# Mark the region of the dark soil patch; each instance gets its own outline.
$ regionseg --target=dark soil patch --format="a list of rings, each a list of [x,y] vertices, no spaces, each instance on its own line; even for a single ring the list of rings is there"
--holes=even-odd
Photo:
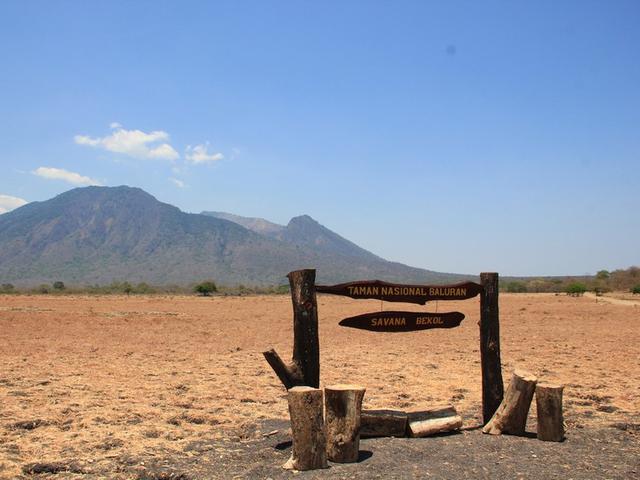
[[[541,442],[532,433],[524,437],[483,435],[477,427],[453,434],[421,439],[391,438],[362,439],[360,461],[353,464],[332,464],[327,470],[293,473],[280,468],[292,453],[287,421],[268,421],[260,424],[251,440],[199,441],[189,443],[184,449],[184,454],[176,456],[174,452],[155,451],[152,457],[134,457],[122,455],[112,471],[93,472],[111,478],[136,478],[142,480],[175,480],[240,478],[245,479],[377,479],[419,479],[426,478],[443,480],[512,478],[525,479],[564,479],[569,478],[592,479],[617,479],[640,478],[640,437],[634,429],[607,428],[571,430],[563,443]]]

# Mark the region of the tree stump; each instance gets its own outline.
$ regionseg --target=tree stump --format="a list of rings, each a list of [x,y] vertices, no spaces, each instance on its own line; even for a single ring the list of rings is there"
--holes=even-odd
[[[407,412],[391,410],[363,410],[361,416],[361,438],[374,437],[404,437],[406,434],[408,417]]]
[[[462,425],[462,419],[453,406],[444,406],[418,412],[410,412],[408,415],[408,435],[411,437],[424,437],[436,434],[460,429]]]
[[[306,386],[297,386],[288,390],[288,403],[291,422],[292,438],[293,442],[291,458],[282,466],[286,469],[305,470],[327,468],[326,441],[325,428],[323,418],[323,394],[322,390]]]
[[[524,434],[527,417],[535,388],[536,386],[537,378],[533,375],[523,371],[515,370],[509,385],[503,399],[495,413],[489,422],[483,427],[483,433],[496,434],[507,434],[520,435]]]
[[[541,384],[537,384],[535,392],[536,396],[537,416],[537,439],[544,441],[550,441],[559,442],[564,439],[564,425],[562,399],[563,395],[563,385]]]
[[[349,463],[358,461],[361,423],[361,410],[362,402],[366,388],[355,385],[334,385],[325,388],[326,427],[327,441],[327,456],[330,461],[341,463]]]

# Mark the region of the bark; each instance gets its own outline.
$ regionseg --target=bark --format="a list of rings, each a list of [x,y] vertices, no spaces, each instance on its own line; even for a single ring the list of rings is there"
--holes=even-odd
[[[505,434],[524,435],[527,417],[537,381],[535,376],[523,371],[515,370],[504,397],[501,403],[492,418],[483,428],[483,433],[496,434]]]
[[[309,470],[327,468],[326,441],[325,429],[323,417],[323,394],[322,390],[306,386],[297,386],[288,390],[288,401],[291,423],[293,445],[291,458],[282,466],[286,469],[301,470]]]
[[[563,385],[537,384],[535,392],[536,396],[537,416],[537,436],[538,440],[559,442],[564,439],[564,425],[562,400],[563,396]]]
[[[361,423],[361,410],[362,402],[365,392],[365,388],[354,385],[334,385],[325,388],[327,448],[327,456],[330,461],[341,463],[349,463],[358,461]]]

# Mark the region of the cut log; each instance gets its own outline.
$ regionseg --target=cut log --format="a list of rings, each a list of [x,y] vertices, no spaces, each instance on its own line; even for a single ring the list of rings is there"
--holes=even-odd
[[[537,378],[533,375],[523,371],[515,370],[510,383],[503,399],[495,413],[491,419],[483,428],[483,432],[496,435],[503,434],[523,435],[525,431],[526,422],[534,391],[536,386]]]
[[[457,413],[455,407],[451,406],[443,406],[434,408],[427,410],[408,413],[408,436],[413,437],[424,437],[436,434],[457,430],[462,427],[462,418]]]
[[[288,390],[288,403],[291,422],[292,438],[292,453],[290,458],[282,467],[286,469],[301,470],[309,470],[327,468],[326,441],[325,428],[323,418],[323,394],[322,390],[306,386],[297,386]]]
[[[327,448],[327,456],[330,461],[341,463],[349,463],[358,461],[361,423],[361,410],[362,402],[365,392],[365,388],[357,385],[333,385],[325,388],[325,396]]]
[[[319,387],[319,344],[317,303],[315,287],[315,270],[309,269],[290,272],[288,276],[290,284],[293,309],[293,351],[292,362],[287,366],[273,348],[262,353],[287,390],[293,386],[311,386],[315,388]]]
[[[480,344],[482,379],[482,393],[483,423],[487,423],[492,417],[503,399],[504,389],[502,375],[500,353],[499,318],[499,275],[495,273],[481,273],[480,278],[483,288],[480,301]]]
[[[406,436],[408,416],[406,412],[391,410],[363,410],[361,416],[361,438],[380,437],[402,437]]]
[[[564,425],[562,399],[563,397],[563,385],[541,384],[536,386],[537,428],[537,439],[544,441],[550,441],[559,442],[564,439]]]

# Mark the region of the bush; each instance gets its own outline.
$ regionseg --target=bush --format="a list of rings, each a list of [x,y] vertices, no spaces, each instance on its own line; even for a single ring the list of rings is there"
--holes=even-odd
[[[52,286],[53,286],[53,289],[59,291],[65,290],[65,286],[64,282],[60,281],[55,281]]]
[[[204,281],[194,287],[195,292],[202,296],[209,296],[212,292],[217,292],[217,288],[216,284],[212,281]]]
[[[0,292],[5,293],[9,293],[14,291],[15,289],[14,285],[10,283],[5,283],[0,286]]]
[[[631,293],[635,294],[633,295],[640,294],[640,284],[638,284],[631,288]]]
[[[38,288],[37,286],[37,292],[43,294],[48,294],[50,291],[50,289],[49,285],[45,284],[41,284]]]
[[[566,291],[568,295],[575,296],[582,296],[587,290],[587,286],[583,283],[579,282],[576,282],[569,284]]]

